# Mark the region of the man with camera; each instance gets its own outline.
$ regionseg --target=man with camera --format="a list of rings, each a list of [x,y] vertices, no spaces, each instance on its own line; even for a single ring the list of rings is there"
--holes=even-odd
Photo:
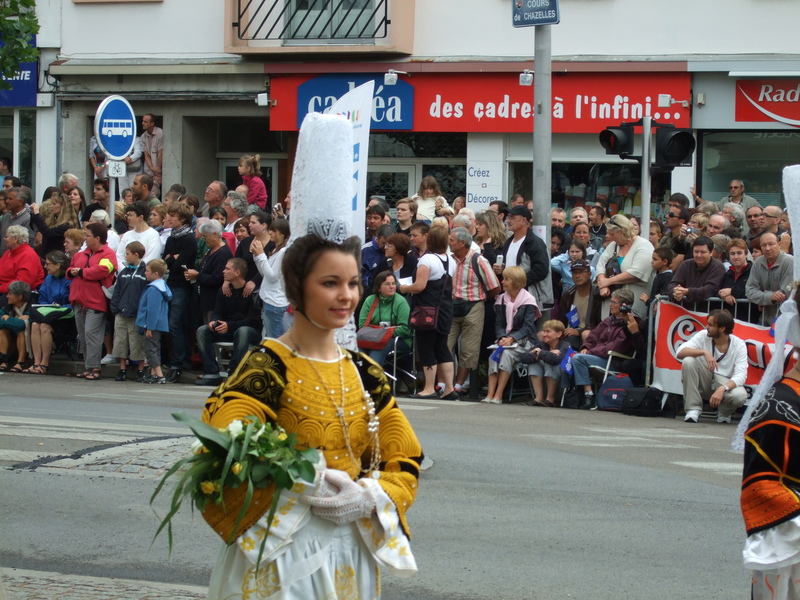
[[[625,288],[612,292],[609,302],[609,316],[598,324],[591,332],[581,346],[580,352],[572,357],[575,387],[583,388],[583,400],[579,408],[590,408],[594,401],[589,372],[589,366],[606,366],[609,352],[613,351],[624,354],[631,354],[634,347],[633,339],[629,324],[632,319],[635,323],[637,332],[643,325],[641,320],[633,315],[632,308],[634,301],[633,293]]]
[[[711,255],[715,244],[709,237],[700,236],[692,244],[692,258],[681,263],[667,287],[667,294],[671,300],[690,310],[697,308],[707,310],[705,302],[708,298],[716,296],[720,289],[725,272],[725,266]]]

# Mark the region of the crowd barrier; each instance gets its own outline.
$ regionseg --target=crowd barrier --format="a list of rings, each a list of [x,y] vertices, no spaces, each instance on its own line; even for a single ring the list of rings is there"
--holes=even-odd
[[[681,306],[668,301],[666,296],[658,296],[652,304],[648,325],[648,350],[646,376],[646,384],[651,385],[665,392],[682,395],[681,370],[681,362],[676,357],[681,345],[706,326],[708,312],[691,311]],[[761,379],[772,355],[771,347],[775,342],[769,328],[739,320],[735,320],[734,334],[745,342],[747,348],[748,372],[745,384],[749,398]],[[792,361],[792,345],[786,344],[784,348],[784,355],[787,369]],[[714,297],[707,299],[709,310],[720,307],[721,299]]]

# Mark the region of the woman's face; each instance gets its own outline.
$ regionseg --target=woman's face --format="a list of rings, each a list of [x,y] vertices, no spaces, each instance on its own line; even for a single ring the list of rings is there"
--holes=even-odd
[[[79,207],[82,200],[79,193],[75,188],[69,194],[69,198],[72,205],[77,209]]]
[[[692,216],[689,223],[690,227],[698,229],[703,229],[699,223],[695,216]]]
[[[478,222],[476,226],[476,231],[482,240],[486,240],[489,236],[488,227],[484,223]]]
[[[54,276],[58,274],[59,270],[59,265],[48,260],[45,260],[45,268],[48,275]]]
[[[568,253],[569,258],[570,262],[574,262],[576,260],[583,258],[583,253],[580,249],[575,246],[570,246]]]
[[[125,205],[129,205],[133,204],[133,195],[131,191],[127,191],[123,196],[122,199]]]
[[[268,233],[270,240],[277,246],[282,245],[285,240],[285,236],[281,233],[275,229],[271,229]]]
[[[617,297],[612,295],[609,301],[609,311],[612,316],[619,316],[621,303]]]
[[[236,227],[234,231],[236,239],[240,242],[247,237],[248,237],[249,233],[248,228],[243,224],[241,224]]]
[[[62,204],[58,201],[54,200],[50,205],[50,210],[52,215],[57,216],[59,215],[62,209]]]
[[[202,238],[209,247],[213,248],[217,246],[219,240],[221,240],[221,236],[215,233],[203,233]]]
[[[392,296],[396,293],[396,281],[394,276],[388,276],[384,282],[380,285],[379,291],[380,295],[385,298]]]
[[[305,300],[305,314],[315,325],[328,330],[343,327],[348,321],[356,307],[360,296],[359,281],[359,269],[354,256],[338,251],[327,251],[320,255],[303,284],[303,293]]]
[[[14,306],[18,305],[21,301],[21,297],[9,291],[8,293],[7,291],[7,301],[9,305]]]
[[[633,227],[633,231],[635,236],[639,236],[640,234],[640,225],[637,218],[631,218],[630,220]]]
[[[616,228],[617,229],[610,230],[609,234],[611,238],[617,245],[622,246],[629,242],[625,237],[622,229]]]
[[[151,211],[149,218],[149,225],[152,227],[160,227],[163,225],[163,221],[160,215],[157,211]]]
[[[387,242],[384,247],[384,253],[387,258],[394,258],[397,254],[396,247],[392,244]]]
[[[64,250],[66,254],[71,255],[78,251],[79,247],[74,244],[71,239],[65,237],[64,244]]]
[[[588,246],[590,235],[588,226],[582,224],[575,227],[573,234],[573,238],[583,242],[584,244]]]
[[[744,249],[737,247],[733,247],[728,251],[729,259],[730,263],[735,267],[741,267],[745,265],[747,260],[747,255]]]
[[[211,218],[214,220],[218,221],[223,227],[227,226],[227,218],[224,214],[218,213],[217,213]]]
[[[263,234],[267,225],[261,223],[256,216],[251,216],[248,224],[250,235],[257,236]]]
[[[503,276],[502,283],[503,289],[505,292],[509,292],[513,294],[520,290],[519,289],[514,281],[506,276]]]
[[[755,248],[754,246],[751,251],[751,255],[753,259],[754,260],[763,255],[761,251],[760,248]]]

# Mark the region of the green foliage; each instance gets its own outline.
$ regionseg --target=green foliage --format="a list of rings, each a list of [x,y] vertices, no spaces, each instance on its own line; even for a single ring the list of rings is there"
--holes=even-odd
[[[33,35],[39,32],[39,21],[34,11],[35,5],[35,0],[0,0],[0,39],[5,45],[0,46],[0,75],[4,78],[11,78],[16,74],[21,63],[32,62],[38,58],[39,50],[30,45]],[[0,78],[0,89],[12,89],[12,82]]]

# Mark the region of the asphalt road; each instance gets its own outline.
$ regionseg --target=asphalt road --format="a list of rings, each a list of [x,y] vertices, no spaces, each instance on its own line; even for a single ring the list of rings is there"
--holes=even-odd
[[[729,448],[734,427],[709,421],[690,426],[679,420],[634,418],[612,413],[400,399],[433,464],[423,473],[418,500],[409,515],[413,549],[421,572],[411,580],[383,576],[384,600],[593,599],[728,599],[749,597],[749,577],[740,564],[744,532],[738,505],[742,457]],[[141,581],[142,599],[179,598],[174,585],[191,586],[181,598],[200,598],[220,543],[199,516],[186,510],[177,523],[174,550],[169,557],[165,537],[150,543],[159,520],[148,504],[163,462],[182,452],[184,430],[168,416],[176,410],[199,411],[207,391],[184,385],[156,386],[5,374],[0,379],[0,503],[3,519],[0,534],[0,566],[6,568],[10,599],[67,598],[62,592],[33,596],[18,581],[41,573],[40,592],[63,572],[81,600],[131,598],[129,588]],[[115,591],[127,579],[125,594]]]

